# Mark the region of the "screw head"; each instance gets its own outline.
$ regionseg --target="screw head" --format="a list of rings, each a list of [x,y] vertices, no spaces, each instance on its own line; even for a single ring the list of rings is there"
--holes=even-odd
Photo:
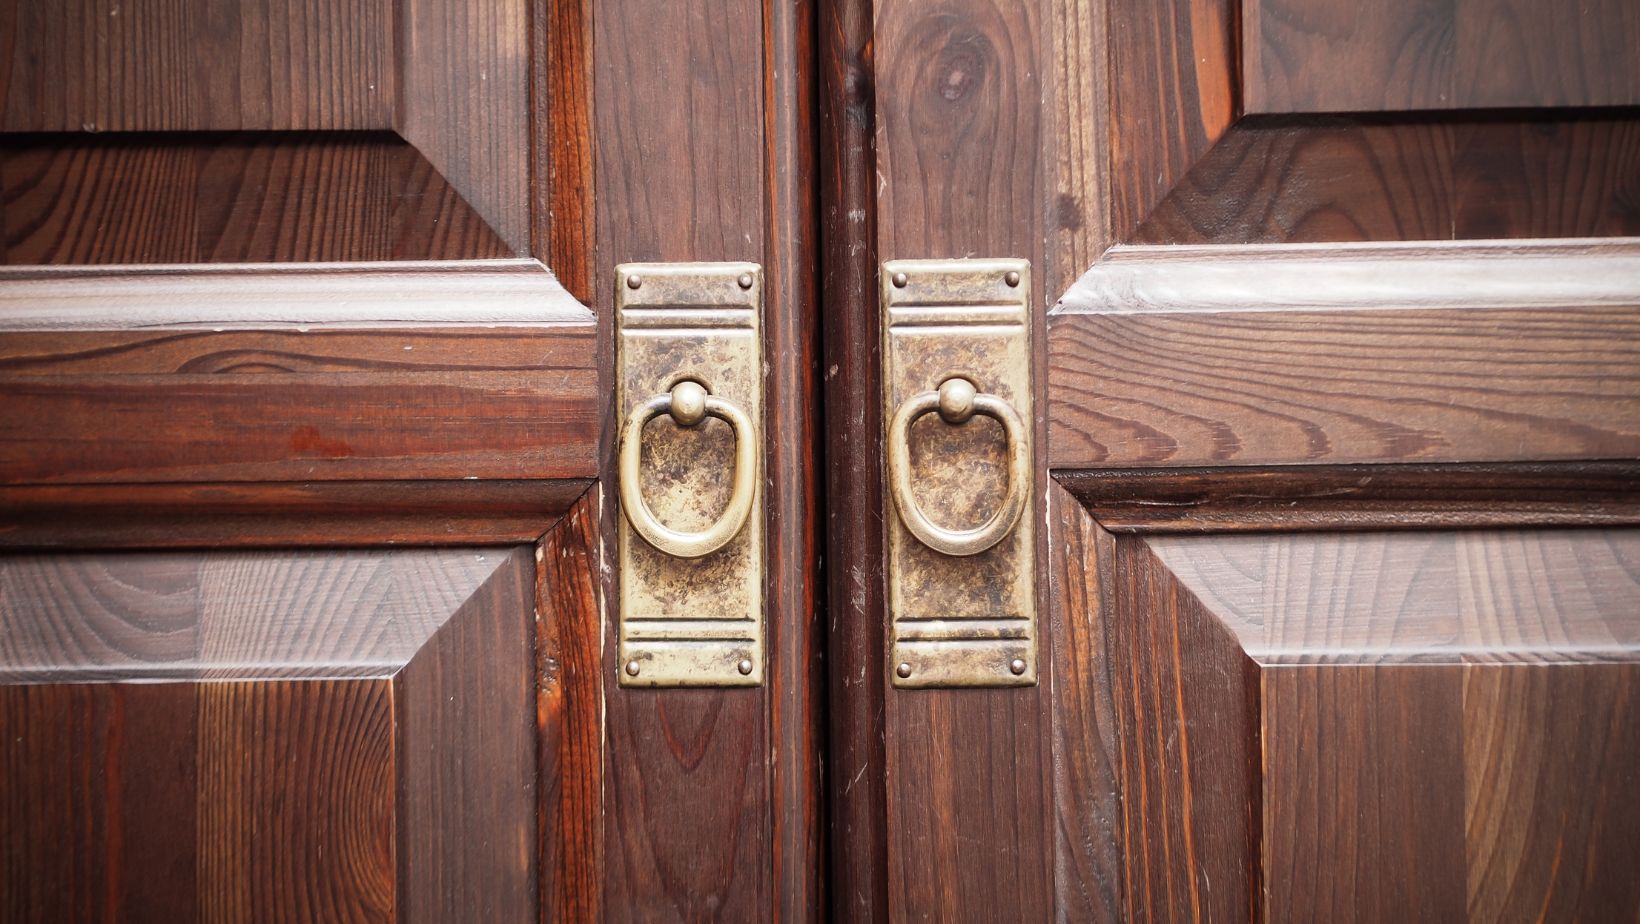
[[[904,288],[908,283],[908,277],[906,273],[902,272],[898,272],[893,275],[892,280],[894,286],[898,288]]]
[[[750,289],[754,283],[754,277],[749,273],[742,273],[737,279],[737,283],[742,290]]]
[[[703,421],[706,415],[706,399],[708,394],[703,386],[693,380],[685,380],[677,383],[671,390],[670,415],[677,424],[684,427],[694,427]]]
[[[1016,287],[1020,284],[1021,276],[1018,271],[1010,271],[1005,274],[1004,281],[1010,287]]]
[[[625,666],[625,670],[628,675],[634,677],[638,676],[640,672],[640,664],[635,660],[631,660]]]
[[[901,662],[896,669],[896,674],[901,678],[907,678],[911,675],[912,671],[911,665],[906,662]]]
[[[953,377],[942,383],[939,389],[939,415],[949,424],[957,425],[965,423],[972,417],[977,390],[971,382],[959,377]]]
[[[750,659],[742,659],[737,666],[739,673],[743,675],[749,675],[753,672],[754,664]]]
[[[637,290],[642,284],[642,278],[637,274],[630,274],[626,279],[626,284],[629,289]]]
[[[1011,672],[1015,675],[1022,675],[1025,671],[1027,667],[1027,663],[1022,659],[1016,658],[1011,661],[1009,667]]]

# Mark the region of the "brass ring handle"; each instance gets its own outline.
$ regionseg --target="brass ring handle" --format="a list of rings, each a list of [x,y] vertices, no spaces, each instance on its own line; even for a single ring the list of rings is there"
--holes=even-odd
[[[620,497],[625,515],[634,530],[658,550],[677,557],[699,558],[722,548],[741,532],[753,508],[757,478],[759,453],[756,427],[750,417],[733,402],[710,395],[701,384],[686,379],[674,386],[670,393],[655,395],[634,408],[626,420],[621,437],[618,460]],[[736,457],[731,498],[719,518],[703,532],[674,531],[657,520],[645,502],[640,489],[641,433],[649,421],[668,412],[680,426],[695,427],[709,415],[728,422],[736,442]]]
[[[903,402],[890,423],[888,461],[890,488],[904,526],[919,540],[935,550],[950,556],[972,556],[995,546],[1013,530],[1027,506],[1031,477],[1024,424],[1009,402],[992,394],[979,394],[971,382],[955,376],[942,383],[939,390],[920,393]],[[1008,479],[1004,501],[987,522],[971,530],[953,530],[937,525],[920,509],[912,493],[909,437],[912,424],[921,416],[937,410],[948,424],[963,425],[975,414],[991,417],[1001,424],[1006,435]]]

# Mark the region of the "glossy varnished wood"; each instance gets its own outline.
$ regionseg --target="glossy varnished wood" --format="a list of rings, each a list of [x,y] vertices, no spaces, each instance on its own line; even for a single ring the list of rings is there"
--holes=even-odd
[[[1622,718],[1634,698],[1640,626],[1632,611],[1640,546],[1633,531],[1517,531],[1121,538],[1116,571],[1127,591],[1117,609],[1118,643],[1112,655],[1126,786],[1125,819],[1130,915],[1200,915],[1215,902],[1230,901],[1215,916],[1297,918],[1438,913],[1449,919],[1488,920],[1557,908],[1557,914],[1627,920],[1640,900],[1620,861],[1640,822],[1640,806],[1624,788],[1622,767],[1640,741]]]
[[[1573,245],[1326,249],[1151,248],[1106,257],[1069,293],[1050,322],[1050,464],[1057,468],[1293,463],[1540,461],[1628,458],[1640,453],[1640,298],[1631,241],[1584,248]]]
[[[598,494],[590,492],[537,546],[536,696],[536,728],[539,759],[539,861],[541,865],[540,909],[545,921],[600,920],[605,903],[602,878],[606,861],[602,798],[606,749],[603,733],[603,666],[601,646],[597,570],[599,550]]]
[[[1046,216],[1042,203],[1054,163],[1037,144],[1042,135],[1045,10],[1035,4],[1005,5],[967,1],[934,7],[911,3],[880,3],[873,6],[874,115],[877,182],[868,189],[876,204],[876,255],[879,260],[913,258],[1020,257],[1040,266],[1046,258]],[[1053,900],[1054,857],[1048,705],[1052,687],[1052,661],[1042,658],[1038,686],[1012,689],[898,690],[885,686],[888,914],[893,920],[1036,919],[1049,916]],[[881,331],[875,299],[860,301],[864,330]],[[878,562],[843,562],[874,581]],[[1045,653],[1055,641],[1038,621],[1038,646]],[[892,517],[886,498],[880,495],[863,501]],[[1033,275],[1032,305],[1043,299],[1040,280]],[[861,393],[856,400],[880,401],[879,395]],[[881,450],[881,435],[866,436]]]
[[[274,0],[163,0],[132,5],[101,0],[8,0],[0,6],[0,33],[8,36],[0,61],[0,131],[81,131],[381,129],[389,127],[399,91],[395,77],[395,3],[390,0],[356,0],[319,4]]]
[[[526,262],[468,272],[448,265],[190,273],[181,285],[175,268],[143,274],[22,271],[0,291],[0,327],[11,328],[0,350],[0,387],[9,415],[0,443],[0,479],[9,485],[95,483],[429,479],[585,478],[596,474],[597,394],[591,318],[537,265]],[[84,451],[83,435],[97,434],[97,452]]]
[[[1365,9],[1331,0],[1250,0],[1241,9],[1245,49],[1243,92],[1247,112],[1314,112],[1624,105],[1640,104],[1640,11],[1624,0],[1591,0],[1569,8],[1515,0],[1390,0]]]
[[[872,9],[868,3],[825,3],[820,5],[820,146],[823,321],[826,494],[827,664],[829,875],[833,915],[879,921],[888,919],[888,858],[884,712],[887,673],[884,662],[885,586],[876,565],[884,556],[881,447],[865,435],[882,433],[879,320],[876,295],[877,238],[874,71],[872,67]]]
[[[293,552],[14,556],[0,562],[0,808],[6,840],[0,919],[98,921],[112,915],[183,921],[316,916],[327,920],[524,919],[534,915],[534,763],[530,738],[530,554],[506,549],[449,549],[437,551],[324,554]]]
[[[1276,243],[1623,236],[1640,232],[1640,124],[1628,109],[1581,115],[1553,111],[1528,118],[1474,114],[1441,118],[1384,118],[1354,117],[1242,119],[1183,175],[1130,238],[1134,243]]]
[[[80,138],[63,135],[29,135],[0,146],[0,261],[9,264],[89,264],[298,262],[495,258],[515,253],[416,148],[388,133],[340,134],[133,135]]]

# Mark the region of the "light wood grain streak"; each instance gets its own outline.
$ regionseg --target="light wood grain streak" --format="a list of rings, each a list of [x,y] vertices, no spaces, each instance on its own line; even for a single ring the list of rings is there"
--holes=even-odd
[[[1236,636],[1242,650],[1262,664],[1345,663],[1446,663],[1640,661],[1640,619],[1634,618],[1633,601],[1640,598],[1640,530],[1519,530],[1509,531],[1431,532],[1149,538],[1149,551]]]
[[[543,265],[533,260],[284,265],[249,264],[227,269],[206,265],[0,268],[0,328],[6,331],[199,327],[213,329],[319,325],[332,328],[462,324],[503,325],[591,324],[591,312],[570,296]]]

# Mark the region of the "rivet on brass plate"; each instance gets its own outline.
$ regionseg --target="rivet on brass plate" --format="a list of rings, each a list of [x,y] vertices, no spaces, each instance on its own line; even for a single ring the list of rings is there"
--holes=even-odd
[[[763,454],[762,273],[754,263],[629,264],[616,267],[617,413],[623,422],[616,454],[621,515],[617,526],[620,575],[619,648],[622,687],[755,686],[763,682],[764,503],[760,470]]]
[[[885,513],[889,514],[888,577],[895,687],[1018,686],[1036,684],[1036,597],[1034,516],[1028,513],[1034,493],[1034,418],[1030,343],[1029,262],[1017,258],[937,261],[893,261],[883,265],[881,295],[884,311],[884,412],[887,465]]]

